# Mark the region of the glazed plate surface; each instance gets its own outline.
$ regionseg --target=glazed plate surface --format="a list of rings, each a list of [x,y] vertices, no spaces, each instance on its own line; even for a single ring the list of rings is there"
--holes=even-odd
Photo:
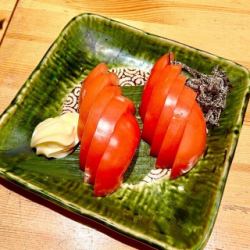
[[[190,47],[180,43],[146,33],[134,28],[107,18],[91,14],[83,14],[73,19],[64,29],[35,69],[11,104],[0,117],[0,176],[5,179],[17,184],[22,188],[29,190],[50,201],[75,213],[89,217],[117,231],[137,239],[157,248],[164,249],[202,249],[205,245],[213,227],[238,139],[247,104],[250,83],[249,72],[243,67],[235,63],[208,53]],[[43,157],[37,156],[29,146],[32,133],[37,124],[47,118],[59,115],[67,97],[96,64],[100,62],[106,62],[110,68],[130,68],[148,72],[157,58],[169,51],[173,51],[177,60],[203,73],[210,74],[213,68],[217,65],[226,72],[232,85],[227,100],[227,105],[220,119],[220,126],[209,130],[206,152],[195,168],[186,175],[173,181],[164,178],[148,183],[143,180],[154,167],[155,159],[149,156],[149,146],[142,141],[120,189],[111,195],[104,198],[95,198],[92,194],[92,186],[83,183],[83,174],[79,169],[78,150],[65,158],[57,160],[49,160]],[[138,107],[143,86],[134,84],[137,86],[123,86],[123,93],[134,101]]]

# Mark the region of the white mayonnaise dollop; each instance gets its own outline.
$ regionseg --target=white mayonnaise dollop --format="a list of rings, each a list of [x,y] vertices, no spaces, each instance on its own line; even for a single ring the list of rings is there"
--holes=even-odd
[[[33,133],[31,140],[31,147],[36,149],[36,155],[44,155],[49,158],[62,158],[66,156],[72,152],[74,148],[79,142],[77,133],[77,129],[79,114],[77,113],[67,113],[60,116],[53,118],[49,118],[43,121],[37,125]]]

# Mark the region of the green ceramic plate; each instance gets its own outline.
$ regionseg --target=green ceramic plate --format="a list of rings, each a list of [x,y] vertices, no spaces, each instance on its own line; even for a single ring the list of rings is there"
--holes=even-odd
[[[83,14],[73,19],[65,28],[28,79],[11,104],[0,118],[0,176],[25,188],[75,213],[89,217],[118,231],[158,248],[167,249],[202,249],[207,241],[213,227],[232,159],[234,154],[247,104],[250,83],[249,72],[241,66],[230,61],[170,40],[152,35],[118,22],[100,16],[89,14]],[[98,62],[106,62],[111,68],[122,67],[129,67],[147,71],[151,68],[156,58],[170,50],[174,52],[178,61],[182,62],[203,73],[210,73],[214,65],[219,65],[227,74],[232,84],[232,88],[227,100],[227,105],[220,120],[220,126],[209,131],[206,153],[190,173],[174,181],[163,179],[149,184],[140,182],[154,166],[154,159],[148,156],[148,146],[142,142],[122,187],[115,193],[104,198],[93,198],[92,193],[92,186],[82,183],[82,175],[78,167],[78,151],[64,159],[56,160],[48,160],[43,157],[37,157],[29,146],[31,135],[35,126],[42,120],[60,114],[63,102],[68,94]],[[131,97],[138,105],[142,88],[138,86],[123,87],[124,94]]]

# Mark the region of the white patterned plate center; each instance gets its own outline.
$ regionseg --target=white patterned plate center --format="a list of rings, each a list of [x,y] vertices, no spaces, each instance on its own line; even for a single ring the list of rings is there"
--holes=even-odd
[[[113,72],[118,76],[120,83],[121,86],[139,86],[144,85],[147,80],[149,76],[149,72],[146,72],[141,70],[129,68],[115,68],[110,70]],[[79,84],[69,93],[65,100],[63,104],[62,111],[63,114],[69,112],[78,112],[78,99],[80,94],[81,84]],[[163,179],[169,178],[170,171],[167,169],[152,169],[143,179],[140,183],[143,184],[148,183],[152,183],[159,180],[165,178]]]

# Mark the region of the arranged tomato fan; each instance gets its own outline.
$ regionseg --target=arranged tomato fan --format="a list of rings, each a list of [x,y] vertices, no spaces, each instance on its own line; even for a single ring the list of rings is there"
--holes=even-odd
[[[140,133],[138,124],[134,115],[135,111],[134,104],[127,98],[121,95],[121,90],[118,84],[118,79],[116,75],[108,72],[108,67],[104,64],[100,64],[93,69],[85,80],[81,89],[79,103],[79,112],[78,135],[81,142],[80,149],[80,168],[85,171],[85,180],[94,185],[94,194],[97,196],[103,196],[113,192],[120,186],[124,174],[131,162],[139,142]]]
[[[170,64],[173,59],[173,54],[168,54],[161,57],[155,64],[152,70],[149,78],[144,88],[139,112],[143,123],[142,139],[151,144],[151,149],[150,154],[157,157],[156,168],[171,168],[171,178],[175,178],[190,170],[198,160],[205,148],[206,142],[206,123],[202,112],[196,100],[196,93],[190,88],[185,86],[186,78],[181,72],[181,66],[177,64]]]
[[[102,63],[97,66],[93,69],[85,80],[81,89],[79,100],[79,110],[78,135],[81,142],[80,149],[80,168],[85,171],[85,180],[94,186],[94,194],[97,196],[104,196],[116,190],[121,184],[125,172],[130,164],[139,143],[140,133],[138,124],[135,117],[135,107],[131,100],[121,95],[121,90],[117,76],[113,73],[108,72],[107,66]],[[185,85],[186,77],[181,74],[182,69],[180,64],[170,64],[173,59],[173,54],[169,54],[161,57],[155,64],[152,70],[149,78],[144,88],[139,112],[143,122],[142,138],[151,145],[151,149],[150,154],[157,157],[156,164],[156,168],[167,168],[171,169],[171,178],[175,178],[190,170],[198,160],[205,148],[206,142],[206,123],[201,109],[196,101],[196,93],[190,88]]]

